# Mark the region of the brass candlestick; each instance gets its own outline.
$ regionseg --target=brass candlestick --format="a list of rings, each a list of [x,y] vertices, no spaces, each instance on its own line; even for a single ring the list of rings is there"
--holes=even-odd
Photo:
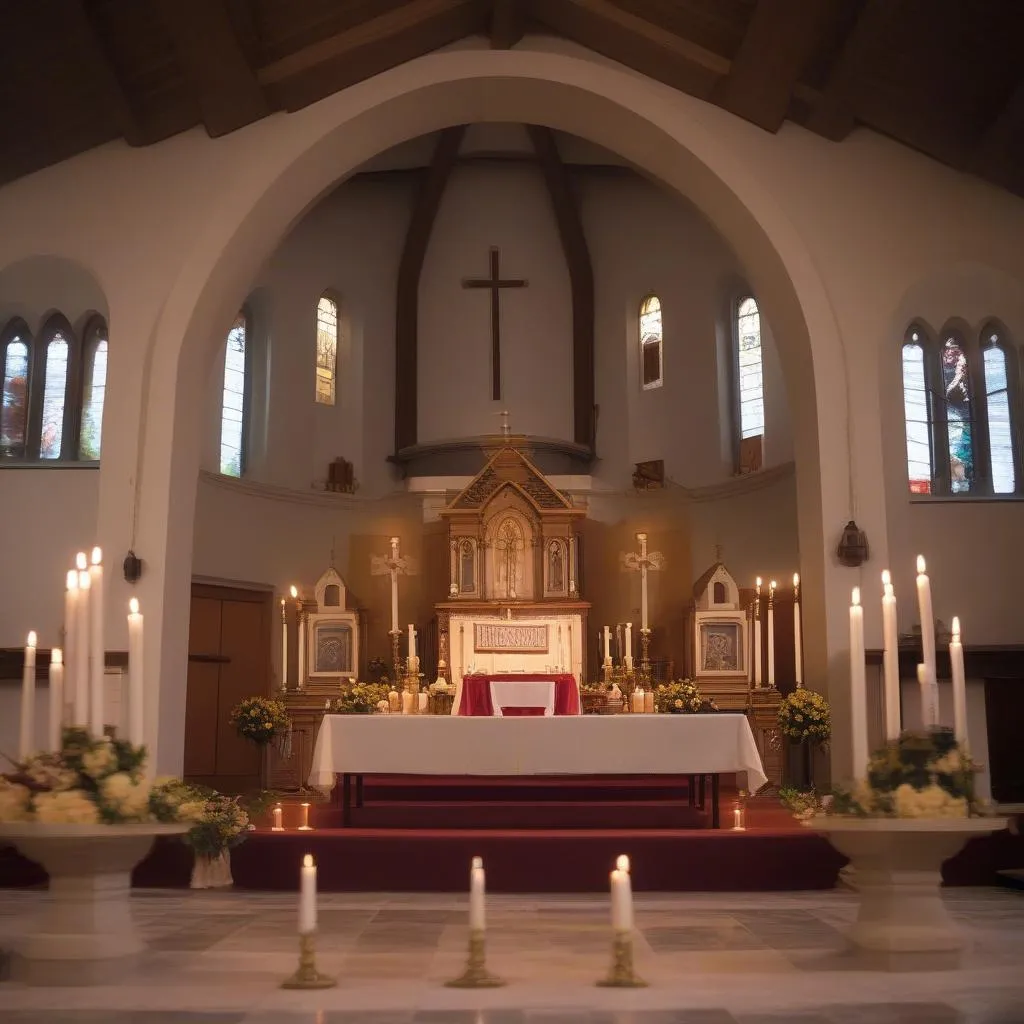
[[[395,684],[396,688],[403,674],[402,668],[402,661],[400,653],[400,645],[402,634],[400,630],[393,630],[389,632],[392,642],[392,660]]]
[[[633,964],[633,933],[628,930],[616,930],[613,941],[612,962],[607,977],[597,982],[599,987],[615,987],[632,988],[647,987],[647,983],[636,975]]]
[[[296,972],[282,983],[280,987],[284,989],[321,989],[335,987],[337,983],[334,978],[321,974],[316,967],[315,956],[315,932],[300,934],[299,939],[299,963]]]
[[[457,978],[445,982],[446,987],[459,988],[486,988],[501,987],[507,984],[504,980],[490,973],[486,966],[485,941],[485,932],[481,929],[472,929],[469,936],[467,964],[463,973]]]
[[[642,628],[640,631],[641,655],[641,670],[644,675],[649,675],[651,668],[649,654],[651,632],[650,628]]]

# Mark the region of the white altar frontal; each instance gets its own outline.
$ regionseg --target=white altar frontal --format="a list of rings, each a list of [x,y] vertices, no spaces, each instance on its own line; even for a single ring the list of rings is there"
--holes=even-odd
[[[583,671],[582,659],[583,621],[579,613],[533,615],[512,619],[495,615],[451,612],[449,620],[450,663],[453,681],[461,682],[463,676],[474,672],[493,673],[523,672],[530,673],[571,673],[580,679]]]

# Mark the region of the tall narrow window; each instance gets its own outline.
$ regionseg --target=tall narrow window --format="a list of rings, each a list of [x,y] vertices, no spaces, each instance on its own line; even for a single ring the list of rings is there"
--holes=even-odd
[[[335,405],[338,332],[338,307],[336,302],[326,295],[320,298],[317,308],[316,383],[315,399],[318,404]]]
[[[736,330],[740,433],[741,440],[764,435],[764,411],[762,348],[759,310],[754,298],[748,296],[739,301],[736,311]]]
[[[657,296],[651,295],[646,298],[641,305],[639,320],[639,328],[642,386],[645,390],[661,386],[663,382],[663,339],[661,303]]]
[[[912,327],[902,348],[902,370],[907,462],[910,493],[927,494],[932,493],[933,467],[932,437],[933,432],[925,366],[925,352],[920,331]]]
[[[39,457],[44,460],[61,458],[63,445],[63,430],[70,351],[69,343],[62,333],[57,332],[46,345]]]
[[[86,461],[96,461],[100,460],[103,411],[105,395],[108,345],[106,327],[98,321],[88,329],[85,340],[81,416],[79,446],[79,459]]]
[[[994,494],[1013,494],[1016,487],[1016,475],[1013,440],[1013,428],[1009,395],[1007,361],[1007,355],[998,333],[992,329],[983,332],[983,370],[989,443],[990,477]]]
[[[248,369],[247,348],[247,322],[244,312],[238,316],[227,336],[223,385],[220,448],[220,470],[222,474],[239,478],[244,472],[245,425],[248,408],[247,373]]]
[[[973,409],[967,355],[959,338],[951,334],[943,344],[941,354],[941,374],[944,393],[951,494],[971,493],[975,475]]]
[[[25,456],[29,387],[29,348],[26,337],[16,332],[9,338],[5,347],[0,352],[3,357],[3,381],[2,404],[0,408],[0,458],[21,458]]]

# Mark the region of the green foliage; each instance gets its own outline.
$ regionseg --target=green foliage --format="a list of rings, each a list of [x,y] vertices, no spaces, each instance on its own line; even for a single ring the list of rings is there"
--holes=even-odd
[[[228,797],[210,790],[204,803],[201,817],[184,837],[185,843],[194,849],[197,854],[209,857],[217,856],[224,850],[238,845],[246,839],[249,828],[249,818],[237,797]]]
[[[830,710],[828,703],[822,695],[804,688],[800,688],[787,695],[780,704],[778,715],[778,725],[783,736],[795,742],[823,745],[829,741],[831,733]]]
[[[277,734],[286,732],[289,726],[289,718],[284,704],[279,701],[259,696],[244,699],[232,709],[230,721],[239,736],[260,745],[265,745],[272,741]]]
[[[654,689],[655,710],[662,713],[689,714],[718,710],[714,702],[703,697],[696,683],[688,679],[684,679],[657,685]]]
[[[368,683],[360,682],[354,682],[344,687],[341,696],[331,703],[330,712],[337,714],[371,714],[376,712],[378,703],[382,700],[387,700],[390,686],[385,682]]]

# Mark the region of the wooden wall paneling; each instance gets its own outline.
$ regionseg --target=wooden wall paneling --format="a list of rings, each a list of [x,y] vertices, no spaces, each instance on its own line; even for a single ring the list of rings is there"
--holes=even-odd
[[[221,604],[217,599],[198,596],[193,592],[190,609],[189,634],[189,661],[187,681],[184,752],[184,777],[191,781],[197,781],[199,776],[210,777],[216,775],[217,745],[217,713],[220,666]]]

